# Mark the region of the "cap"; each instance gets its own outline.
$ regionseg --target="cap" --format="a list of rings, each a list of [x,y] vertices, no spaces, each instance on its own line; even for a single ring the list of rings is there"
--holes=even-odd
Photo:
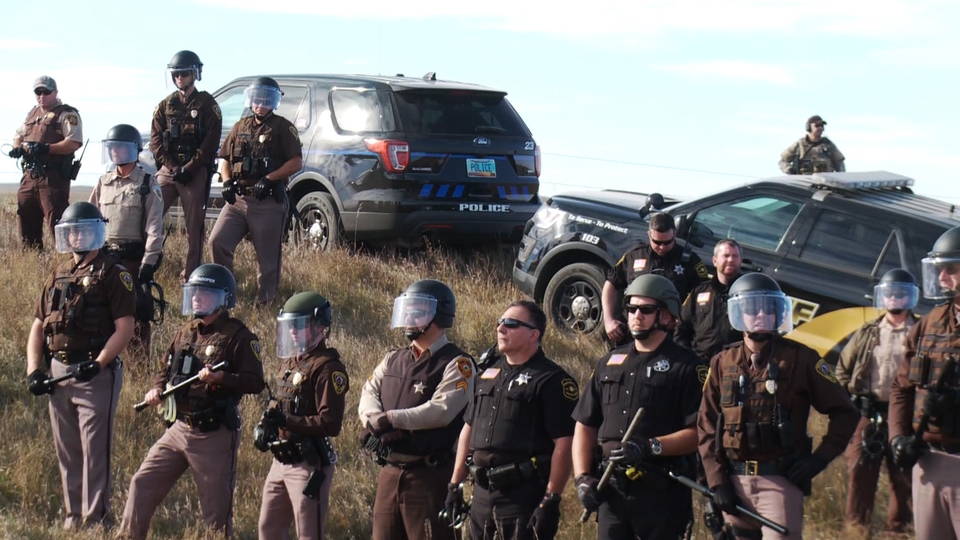
[[[822,119],[822,117],[818,115],[815,115],[810,117],[807,121],[807,125],[811,125],[809,124],[816,122],[825,125],[828,123],[826,121]]]
[[[44,75],[39,77],[34,81],[33,88],[35,90],[38,88],[43,88],[52,91],[57,91],[57,86],[55,81],[52,77]]]

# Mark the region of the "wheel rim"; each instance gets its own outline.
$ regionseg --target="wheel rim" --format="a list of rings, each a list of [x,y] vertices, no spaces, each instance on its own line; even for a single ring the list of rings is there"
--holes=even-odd
[[[301,214],[300,225],[300,237],[303,242],[313,248],[320,250],[326,249],[329,242],[329,224],[324,213],[314,207],[310,207]]]
[[[560,289],[553,310],[555,318],[561,327],[577,333],[589,333],[595,330],[600,323],[602,316],[602,307],[600,295],[600,291],[590,283],[580,278],[573,278],[563,283]]]

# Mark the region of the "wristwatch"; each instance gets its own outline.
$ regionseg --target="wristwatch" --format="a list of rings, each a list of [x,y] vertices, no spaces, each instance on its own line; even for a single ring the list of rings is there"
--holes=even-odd
[[[660,456],[663,450],[661,442],[656,438],[650,438],[648,442],[649,447],[652,455],[655,456]]]

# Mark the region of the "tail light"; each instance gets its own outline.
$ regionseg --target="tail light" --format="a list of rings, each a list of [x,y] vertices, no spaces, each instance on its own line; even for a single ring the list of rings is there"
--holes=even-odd
[[[538,144],[535,148],[535,176],[539,178],[541,174],[541,149]]]
[[[409,164],[410,156],[409,145],[406,141],[374,139],[369,138],[364,140],[367,149],[379,155],[387,171],[392,173],[403,172]]]

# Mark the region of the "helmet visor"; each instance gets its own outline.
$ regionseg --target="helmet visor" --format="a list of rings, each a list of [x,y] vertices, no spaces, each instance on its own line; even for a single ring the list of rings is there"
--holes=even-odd
[[[319,343],[323,336],[322,327],[311,315],[295,315],[283,314],[277,318],[276,336],[277,342],[277,356],[281,358],[288,358],[298,356],[314,349]]]
[[[245,89],[244,94],[245,100],[244,107],[251,108],[256,105],[266,107],[272,110],[276,110],[279,105],[281,98],[281,94],[278,89],[270,86],[256,85],[251,85]]]
[[[189,65],[191,66],[172,67],[168,67],[167,72],[172,80],[179,77],[192,76],[196,82],[199,78],[199,71],[196,65]]]
[[[106,233],[106,223],[100,219],[80,219],[82,220],[60,223],[54,227],[56,250],[61,253],[86,252],[98,249],[104,245]]]
[[[786,333],[792,329],[791,302],[787,296],[779,291],[755,291],[737,295],[728,299],[728,315],[731,326],[738,331],[749,332],[775,332]]]
[[[917,305],[919,298],[919,289],[916,284],[907,282],[887,282],[885,283],[880,283],[874,287],[874,307],[881,310],[911,310]]]
[[[227,294],[225,290],[200,285],[190,284],[183,285],[182,315],[190,315],[202,317],[212,314],[219,308],[226,306],[226,298]]]
[[[112,164],[116,165],[137,162],[139,155],[139,149],[137,144],[128,141],[108,140],[102,141],[102,162],[105,164]]]
[[[423,328],[429,325],[433,321],[437,311],[437,300],[432,296],[417,294],[403,294],[395,299],[393,309],[391,323],[391,328]]]
[[[956,294],[958,285],[960,281],[960,257],[926,257],[921,260],[921,269],[923,288],[923,296],[928,299],[939,300],[951,298]]]

